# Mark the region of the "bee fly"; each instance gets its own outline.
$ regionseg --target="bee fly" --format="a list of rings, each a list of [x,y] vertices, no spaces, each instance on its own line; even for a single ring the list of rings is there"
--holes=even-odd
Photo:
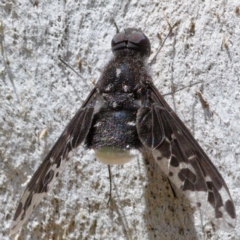
[[[122,164],[131,160],[133,156],[132,149],[144,151],[144,149],[151,150],[155,160],[159,166],[176,188],[180,189],[189,200],[211,219],[214,224],[226,231],[234,230],[236,218],[234,205],[227,186],[224,180],[216,168],[182,122],[169,106],[153,84],[152,79],[147,70],[146,60],[149,56],[151,51],[150,41],[140,29],[129,28],[113,37],[111,45],[114,55],[105,68],[97,84],[61,135],[31,179],[21,199],[15,214],[11,228],[11,234],[17,233],[34,209],[49,190],[69,160],[71,151],[83,142],[88,149],[94,149],[97,157],[101,161],[108,164]]]

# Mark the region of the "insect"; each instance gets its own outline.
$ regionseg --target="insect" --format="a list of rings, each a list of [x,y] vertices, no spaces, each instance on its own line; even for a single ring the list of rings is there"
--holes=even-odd
[[[153,84],[152,79],[147,70],[147,65],[146,61],[151,51],[150,41],[140,29],[128,28],[114,36],[111,44],[114,55],[105,68],[95,87],[90,93],[86,100],[67,126],[29,182],[17,208],[11,228],[11,234],[17,233],[34,209],[49,190],[70,159],[70,152],[80,144],[84,143],[87,149],[94,149],[99,160],[108,164],[122,164],[132,159],[131,149],[142,151],[151,150],[158,165],[176,187],[196,206],[209,217],[214,224],[227,231],[234,229],[236,219],[235,208],[226,183],[216,168],[179,118],[173,111]]]

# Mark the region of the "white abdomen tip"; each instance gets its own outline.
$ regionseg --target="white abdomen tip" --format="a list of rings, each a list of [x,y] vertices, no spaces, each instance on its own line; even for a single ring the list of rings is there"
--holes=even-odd
[[[134,154],[135,151],[133,150],[128,150],[120,149],[109,147],[103,147],[99,149],[96,149],[95,151],[95,155],[99,161],[105,164],[124,164],[132,160],[136,155],[136,153]]]

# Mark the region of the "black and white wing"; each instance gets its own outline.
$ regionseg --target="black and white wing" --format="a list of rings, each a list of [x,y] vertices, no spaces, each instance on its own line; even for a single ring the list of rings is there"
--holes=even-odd
[[[154,86],[150,83],[148,91],[148,96],[146,101],[138,111],[137,116],[137,129],[139,137],[145,147],[152,149],[153,155],[157,163],[173,184],[182,191],[192,204],[196,206],[204,213],[205,213],[216,226],[226,231],[230,231],[234,229],[236,222],[236,217],[235,208],[227,186],[224,180],[216,168],[194,138],[186,127],[169,106]]]
[[[10,234],[14,234],[21,228],[24,223],[29,217],[32,212],[49,190],[65,167],[69,159],[71,151],[84,141],[90,129],[94,111],[94,107],[96,99],[96,89],[94,89],[89,96],[83,105],[75,115],[65,129],[60,137],[45,158],[40,166],[34,174],[27,186],[18,206],[10,230]]]

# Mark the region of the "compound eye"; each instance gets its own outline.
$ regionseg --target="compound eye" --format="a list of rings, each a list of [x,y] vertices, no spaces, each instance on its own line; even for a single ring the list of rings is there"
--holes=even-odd
[[[145,50],[148,54],[149,56],[150,54],[150,42],[148,38],[143,33],[139,32],[133,32],[130,36],[128,40],[132,43],[139,47],[141,50]]]
[[[117,34],[113,37],[111,44],[112,48],[113,48],[120,43],[125,43],[123,42],[127,41],[126,34],[123,32],[121,32]]]

